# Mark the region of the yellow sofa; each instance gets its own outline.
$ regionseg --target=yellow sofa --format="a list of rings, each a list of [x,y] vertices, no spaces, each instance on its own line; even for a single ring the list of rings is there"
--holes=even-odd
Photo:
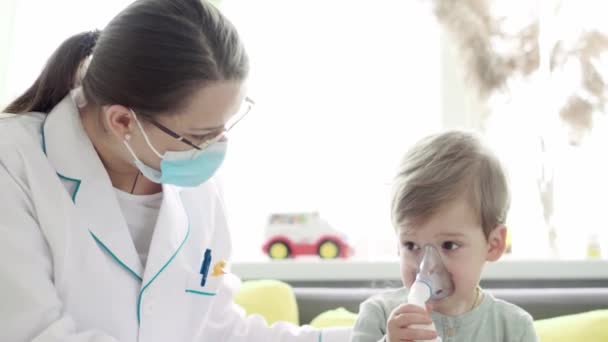
[[[292,289],[288,284],[274,280],[245,281],[235,297],[235,302],[243,307],[248,314],[258,314],[264,317],[269,324],[279,321],[286,321],[300,325],[297,302]],[[584,313],[564,316],[536,321],[535,326],[541,342],[570,342],[574,341],[595,342],[608,342],[608,310],[597,310]],[[312,320],[311,325],[319,328],[343,326],[352,326],[356,320],[357,315],[342,308],[334,309],[319,314],[316,318]],[[268,305],[268,303],[276,303],[276,305]]]

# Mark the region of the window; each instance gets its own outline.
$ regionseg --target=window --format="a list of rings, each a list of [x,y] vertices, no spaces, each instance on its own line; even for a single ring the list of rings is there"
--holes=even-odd
[[[267,216],[277,213],[316,212],[334,228],[347,234],[359,259],[394,258],[396,246],[390,221],[389,194],[393,173],[407,147],[419,138],[442,127],[439,32],[433,17],[413,1],[253,1],[223,0],[220,7],[242,33],[251,58],[250,91],[257,104],[250,116],[235,128],[224,170],[225,191],[233,235],[234,255],[237,260],[267,260],[261,249]]]
[[[237,260],[266,260],[259,247],[266,216],[279,212],[318,211],[332,226],[347,233],[356,250],[355,259],[370,261],[394,260],[395,250],[389,216],[389,185],[398,161],[410,144],[422,136],[444,128],[464,128],[481,131],[506,165],[511,178],[512,206],[509,217],[512,247],[507,259],[579,259],[596,258],[608,250],[608,231],[603,226],[603,196],[608,190],[604,163],[600,161],[606,136],[604,118],[596,117],[593,131],[581,146],[571,146],[559,115],[550,113],[551,101],[541,102],[539,98],[549,99],[546,84],[535,80],[512,82],[510,94],[490,99],[489,106],[481,101],[470,83],[452,37],[444,34],[429,8],[415,2],[391,1],[368,2],[358,1],[255,1],[223,0],[220,6],[242,32],[252,59],[251,92],[259,104],[251,118],[234,138],[225,168],[226,192]],[[578,80],[554,78],[548,81],[560,84],[566,89]],[[507,13],[529,12],[514,5]]]

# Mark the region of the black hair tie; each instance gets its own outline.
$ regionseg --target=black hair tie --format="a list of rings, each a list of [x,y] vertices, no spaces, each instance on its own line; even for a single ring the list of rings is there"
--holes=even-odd
[[[100,31],[98,30],[94,30],[85,34],[82,44],[86,56],[87,56],[91,55],[98,39],[100,35]]]

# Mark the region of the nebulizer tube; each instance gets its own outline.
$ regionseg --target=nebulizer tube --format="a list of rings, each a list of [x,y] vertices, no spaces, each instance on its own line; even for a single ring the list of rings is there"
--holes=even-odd
[[[410,287],[408,295],[408,303],[419,307],[426,310],[426,303],[438,301],[452,294],[454,290],[453,280],[451,276],[443,264],[439,253],[433,245],[427,245],[422,248],[423,254],[418,269],[415,281]],[[436,331],[434,323],[427,325],[412,325],[411,328]],[[441,342],[441,336],[436,338],[428,341],[433,342]]]

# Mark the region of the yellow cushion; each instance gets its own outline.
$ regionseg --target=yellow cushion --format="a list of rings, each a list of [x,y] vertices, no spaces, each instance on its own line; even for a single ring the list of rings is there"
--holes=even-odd
[[[570,342],[574,341],[595,342],[603,342],[608,341],[608,310],[600,310],[577,314],[564,316],[541,320],[539,320],[534,323],[541,342]]]
[[[338,309],[327,311],[321,314],[312,320],[311,326],[318,328],[341,327],[350,327],[354,325],[357,318],[357,314],[350,312],[343,308],[338,308]]]
[[[265,318],[268,324],[272,324],[278,321],[284,321],[299,325],[298,306],[291,286],[283,282],[274,280],[258,280],[244,282],[234,298],[235,302],[244,308],[248,315],[253,314],[258,314]]]

